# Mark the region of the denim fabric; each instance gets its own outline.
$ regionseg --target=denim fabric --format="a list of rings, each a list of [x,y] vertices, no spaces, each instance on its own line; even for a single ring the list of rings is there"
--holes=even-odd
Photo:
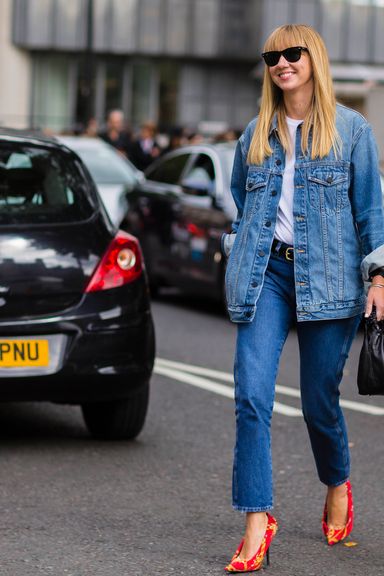
[[[328,486],[335,486],[344,482],[349,476],[349,454],[346,428],[342,412],[339,405],[339,387],[345,362],[360,320],[359,316],[343,319],[301,322],[296,323],[296,305],[294,269],[293,264],[273,254],[269,261],[255,317],[251,323],[238,323],[235,365],[236,436],[233,472],[233,508],[243,511],[261,511],[271,509],[273,505],[273,494],[270,428],[273,407],[275,382],[280,354],[292,323],[296,324],[300,351],[300,369],[302,407],[320,480]]]
[[[369,125],[359,113],[337,104],[336,126],[342,142],[342,147],[337,156],[332,150],[326,158],[313,160],[301,152],[301,125],[297,129],[296,142],[295,186],[293,211],[294,223],[294,236],[296,315],[299,321],[321,320],[350,317],[362,313],[365,304],[364,283],[372,269],[384,266],[384,221],[376,145]],[[257,118],[251,122],[238,142],[232,176],[231,191],[239,213],[229,238],[224,238],[223,247],[230,253],[226,273],[226,295],[230,319],[235,322],[252,322],[264,281],[265,272],[273,240],[286,157],[279,141],[275,120],[270,133],[270,142],[273,152],[261,165],[247,165],[247,154]]]

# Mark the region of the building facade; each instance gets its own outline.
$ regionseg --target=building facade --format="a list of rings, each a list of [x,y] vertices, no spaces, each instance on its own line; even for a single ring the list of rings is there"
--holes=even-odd
[[[6,54],[0,51],[0,74],[8,76],[15,68],[21,67],[17,76],[23,90],[18,90],[13,81],[8,88],[8,97],[0,97],[1,106],[0,122],[10,124],[17,122],[59,130],[71,129],[93,116],[102,122],[110,108],[122,108],[134,128],[148,118],[166,127],[178,124],[195,127],[202,121],[224,123],[235,128],[242,128],[257,111],[262,65],[259,57],[265,38],[279,24],[299,21],[313,25],[323,36],[329,50],[337,97],[366,114],[373,125],[384,154],[384,118],[379,105],[384,101],[384,0],[3,0],[0,4],[2,12],[1,27],[9,29],[8,40],[0,40],[0,48],[6,47]],[[20,93],[21,102],[17,105],[11,95]]]

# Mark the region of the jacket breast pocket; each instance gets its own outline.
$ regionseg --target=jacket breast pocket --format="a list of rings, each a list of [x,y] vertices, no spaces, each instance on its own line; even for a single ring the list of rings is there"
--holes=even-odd
[[[323,211],[328,214],[334,214],[349,205],[349,198],[348,194],[349,182],[348,171],[346,167],[342,166],[320,166],[309,171],[308,178],[309,202],[316,209]]]
[[[269,179],[270,173],[265,171],[260,170],[250,167],[248,171],[248,175],[246,181],[246,198],[244,212],[249,215],[255,211],[259,209],[262,199],[264,196],[267,185]]]

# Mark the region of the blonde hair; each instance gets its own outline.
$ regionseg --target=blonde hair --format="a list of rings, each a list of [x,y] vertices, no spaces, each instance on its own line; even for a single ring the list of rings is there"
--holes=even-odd
[[[309,134],[312,127],[312,144],[310,153],[312,159],[326,157],[332,148],[337,153],[341,145],[335,124],[336,110],[336,101],[334,93],[327,51],[321,36],[310,26],[301,24],[283,25],[272,32],[265,44],[263,51],[281,50],[291,46],[302,46],[307,48],[309,57],[311,59],[314,88],[311,105],[303,123],[301,139],[301,147],[304,154],[308,151]],[[273,118],[276,113],[280,141],[286,153],[290,151],[290,143],[282,90],[275,85],[266,66],[265,68],[259,118],[252,139],[248,155],[248,163],[260,164],[273,152],[269,142],[269,135]]]

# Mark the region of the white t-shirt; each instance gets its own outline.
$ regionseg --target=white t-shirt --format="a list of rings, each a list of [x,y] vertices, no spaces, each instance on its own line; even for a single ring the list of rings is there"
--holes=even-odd
[[[296,134],[297,128],[303,121],[286,117],[287,124],[290,136],[292,153],[286,156],[286,160],[285,169],[283,174],[282,189],[281,196],[278,208],[277,219],[275,231],[275,238],[289,245],[293,245],[293,207],[294,185],[294,170],[296,157],[295,152]]]

